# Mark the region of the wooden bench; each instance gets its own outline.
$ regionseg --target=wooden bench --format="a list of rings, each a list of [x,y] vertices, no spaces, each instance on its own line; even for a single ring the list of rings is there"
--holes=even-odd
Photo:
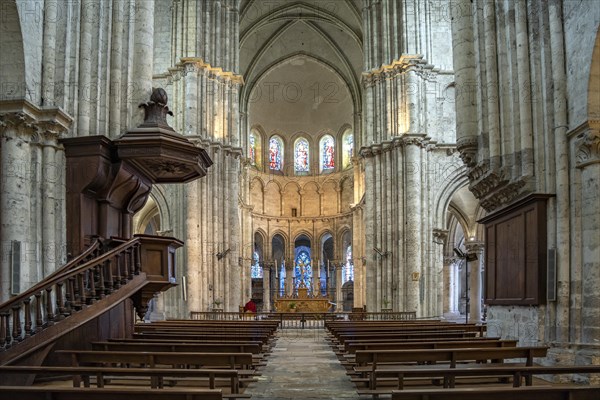
[[[233,333],[204,333],[192,334],[170,333],[134,333],[131,338],[144,340],[149,339],[176,340],[212,340],[224,342],[235,341],[258,341],[266,345],[268,345],[270,341],[270,336],[261,334],[243,334]]]
[[[390,332],[391,333],[357,334],[344,334],[337,338],[340,344],[343,345],[346,341],[369,340],[377,340],[381,339],[385,340],[394,339],[418,339],[427,341],[433,338],[476,338],[477,332],[453,331],[433,331],[435,332],[423,331],[401,332],[396,333]]]
[[[518,342],[517,340],[480,340],[475,342],[470,340],[465,340],[463,341],[433,341],[397,342],[384,342],[380,343],[364,342],[353,342],[347,345],[347,354],[353,354],[358,350],[392,350],[415,349],[429,349],[464,348],[471,348],[475,347],[480,348],[507,347],[516,347]]]
[[[206,377],[209,389],[215,389],[217,380],[228,380],[230,393],[222,395],[226,399],[250,398],[250,395],[240,394],[240,378],[237,370],[221,369],[195,369],[155,368],[122,368],[100,367],[86,367],[82,366],[72,367],[40,366],[0,366],[0,374],[5,375],[9,374],[32,375],[38,376],[43,375],[61,376],[66,375],[72,376],[73,387],[80,387],[83,381],[84,387],[90,387],[91,377],[95,377],[97,387],[102,388],[112,379],[136,378],[137,382],[148,382],[151,388],[163,388],[165,380],[176,382],[183,380],[202,380]],[[137,378],[149,378],[141,381]]]
[[[409,366],[400,366],[391,368],[377,369],[372,372],[367,390],[359,390],[358,394],[389,394],[394,387],[390,387],[386,390],[379,390],[378,380],[388,378],[385,382],[390,383],[389,377],[396,383],[395,389],[404,390],[404,378],[418,378],[443,379],[443,388],[454,388],[456,377],[466,377],[470,378],[481,377],[505,377],[512,378],[513,387],[521,387],[524,379],[526,386],[531,386],[533,382],[533,375],[584,374],[600,373],[600,365],[566,366],[540,366],[494,365],[486,364],[477,366],[467,365],[459,365],[455,368],[445,368],[435,365]]]
[[[141,365],[149,367],[155,367],[165,365],[170,366],[174,368],[182,366],[186,368],[194,367],[199,368],[224,368],[242,370],[246,370],[253,369],[253,359],[251,353],[199,353],[177,352],[146,352],[75,350],[57,350],[56,354],[65,354],[71,356],[72,366],[89,365],[93,366],[120,365],[125,366],[132,365]]]
[[[331,333],[338,340],[341,336],[350,335],[356,335],[369,336],[379,334],[413,332],[434,332],[455,331],[474,332],[479,336],[484,336],[486,331],[485,326],[479,325],[453,324],[447,324],[443,325],[415,326],[396,326],[392,325],[388,326],[340,329]]]
[[[357,368],[363,368],[363,370],[374,370],[379,364],[418,363],[416,362],[427,363],[447,362],[450,368],[455,368],[458,361],[481,361],[490,360],[493,362],[500,362],[501,360],[521,358],[527,359],[525,365],[529,366],[533,365],[533,358],[538,357],[545,357],[547,353],[548,347],[506,347],[502,348],[466,348],[432,349],[394,350],[360,350],[356,351],[356,360]]]
[[[392,400],[503,400],[535,400],[539,399],[548,400],[597,400],[600,395],[600,386],[566,386],[560,387],[551,386],[547,387],[496,388],[479,388],[449,389],[441,389],[392,391]]]
[[[242,344],[247,345],[257,345],[260,347],[263,354],[267,354],[270,350],[270,346],[260,341],[230,341],[224,342],[220,340],[206,339],[180,339],[158,338],[146,339],[130,338],[110,338],[107,342],[130,343],[149,343],[172,344],[195,344],[218,345],[224,344],[229,345],[229,344],[238,345]]]
[[[91,342],[92,350],[117,351],[142,351],[165,352],[171,351],[174,352],[232,352],[259,354],[262,352],[262,345],[258,342],[240,342],[224,343],[220,342],[210,343],[180,343],[135,341],[129,342],[105,341],[107,342]]]
[[[471,348],[502,348],[511,347],[513,348],[517,346],[517,340],[490,340],[488,341],[478,341],[474,343],[470,341],[453,341],[447,342],[443,341],[433,342],[411,342],[407,343],[399,342],[392,343],[364,344],[356,344],[349,347],[349,352],[342,355],[342,364],[348,363],[355,364],[355,355],[356,351],[365,350],[400,350],[423,349],[448,349]]]
[[[258,344],[252,345],[232,345],[228,343],[214,344],[188,344],[162,343],[110,342],[92,342],[92,350],[101,351],[118,351],[149,352],[188,352],[230,353],[253,353],[253,365],[256,367],[266,365],[261,354],[262,349],[262,345]]]
[[[14,400],[108,400],[180,400],[222,400],[223,396],[220,390],[201,389],[191,389],[177,388],[165,390],[161,390],[142,388],[83,388],[61,387],[45,386],[41,387],[31,386],[0,386],[0,398]]]

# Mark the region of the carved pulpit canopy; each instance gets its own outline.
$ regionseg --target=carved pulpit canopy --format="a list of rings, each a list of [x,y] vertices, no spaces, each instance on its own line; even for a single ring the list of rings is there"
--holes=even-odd
[[[126,160],[137,168],[154,183],[181,183],[191,181],[206,175],[208,169],[213,163],[205,150],[196,146],[169,126],[166,120],[166,115],[172,115],[167,106],[168,96],[163,88],[154,88],[149,103],[140,105],[145,111],[145,118],[143,123],[136,128],[130,130],[115,141],[120,159]]]

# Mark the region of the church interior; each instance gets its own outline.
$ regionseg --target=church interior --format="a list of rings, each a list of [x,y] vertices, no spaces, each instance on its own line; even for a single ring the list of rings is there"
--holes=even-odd
[[[71,399],[85,391],[88,398],[253,399],[368,399],[391,395],[391,399],[596,399],[600,391],[600,49],[600,3],[583,0],[0,0],[0,242],[0,396],[15,399]],[[186,379],[201,385],[186,387]]]

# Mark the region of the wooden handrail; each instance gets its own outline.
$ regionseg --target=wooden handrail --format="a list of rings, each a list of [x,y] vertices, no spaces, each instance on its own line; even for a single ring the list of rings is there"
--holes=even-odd
[[[10,348],[15,342],[19,342],[41,331],[47,327],[105,296],[140,273],[139,263],[134,263],[133,259],[140,256],[141,240],[138,236],[90,260],[82,262],[94,254],[100,247],[100,241],[96,240],[85,252],[59,269],[31,288],[0,305],[0,351]],[[131,265],[131,271],[125,276],[113,275],[112,270],[114,262],[117,272],[122,261]],[[116,278],[120,280],[119,285],[112,281]],[[107,286],[106,279],[111,279]]]

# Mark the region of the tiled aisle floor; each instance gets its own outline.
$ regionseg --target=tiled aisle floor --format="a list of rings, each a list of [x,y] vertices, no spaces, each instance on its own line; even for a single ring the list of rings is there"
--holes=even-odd
[[[258,382],[250,384],[244,393],[252,393],[252,399],[263,399],[276,400],[299,399],[305,400],[320,399],[371,399],[371,397],[361,397],[357,395],[355,386],[351,382],[332,350],[324,338],[325,332],[320,329],[309,329],[305,330],[279,330],[276,345],[268,359],[267,366],[262,369]]]

